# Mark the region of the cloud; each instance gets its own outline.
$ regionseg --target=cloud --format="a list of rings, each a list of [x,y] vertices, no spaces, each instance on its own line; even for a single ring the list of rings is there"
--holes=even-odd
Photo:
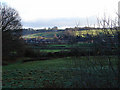
[[[86,17],[96,15],[103,15],[104,12],[109,13],[111,16],[117,9],[118,1],[120,0],[1,0],[5,2],[6,2],[11,6],[18,10],[18,11],[20,14],[21,18],[25,21],[32,21],[40,19],[50,19],[59,18],[70,17],[68,18],[73,17]]]
[[[89,23],[92,24],[96,22],[94,22],[95,20],[92,16],[96,16],[94,18],[99,17],[97,16],[102,17],[104,13],[104,12],[109,16],[112,18],[116,17],[116,14],[118,6],[118,1],[120,0],[2,0],[2,2],[6,2],[9,5],[14,8],[18,11],[20,16],[22,20],[23,26],[26,27],[46,27],[58,26],[62,27],[63,26],[75,26],[76,22],[80,19],[80,24],[82,25],[86,25],[86,17],[91,17],[93,18],[89,18]],[[94,20],[91,20],[92,19]]]
[[[96,17],[94,16],[90,16],[92,17],[84,18],[62,18],[50,19],[46,20],[48,19],[41,19],[34,21],[22,21],[23,26],[26,27],[40,28],[45,27],[52,27],[56,26],[60,28],[65,27],[75,27],[78,23],[80,27],[81,26],[84,26],[88,24],[86,23],[89,23],[91,25],[96,24]],[[88,22],[87,21],[88,18]]]

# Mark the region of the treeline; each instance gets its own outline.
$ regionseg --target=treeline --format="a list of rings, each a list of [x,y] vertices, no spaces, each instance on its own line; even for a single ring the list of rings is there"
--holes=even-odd
[[[38,33],[47,32],[53,32],[66,31],[70,30],[75,31],[77,28],[77,31],[90,30],[100,30],[104,28],[99,28],[85,27],[81,28],[77,27],[78,28],[74,27],[76,28],[72,28],[58,29],[53,29],[55,30],[51,29],[40,29],[34,30],[36,29],[29,29],[31,28],[27,29],[22,29],[22,35],[26,35]]]

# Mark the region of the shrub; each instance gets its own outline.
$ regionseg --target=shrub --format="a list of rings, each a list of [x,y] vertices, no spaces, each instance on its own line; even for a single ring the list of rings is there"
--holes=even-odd
[[[27,57],[40,57],[41,55],[41,53],[37,51],[35,51],[31,49],[27,48],[25,51],[24,56]]]

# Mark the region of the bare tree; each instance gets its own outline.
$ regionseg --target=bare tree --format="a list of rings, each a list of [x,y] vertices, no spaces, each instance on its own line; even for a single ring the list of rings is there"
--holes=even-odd
[[[22,39],[20,39],[21,34],[22,30],[21,20],[18,13],[15,9],[12,8],[7,6],[8,5],[0,5],[0,9],[1,15],[2,17],[0,21],[1,23],[2,39],[2,56],[3,60],[8,60],[6,59],[10,60],[11,57],[15,57],[16,59],[16,56],[20,56],[21,54],[22,51],[23,53],[23,44]]]
[[[117,18],[113,19],[109,18],[111,17],[106,17],[105,13],[104,16],[102,19],[98,18],[97,17],[98,25],[99,26],[103,27],[102,28],[103,35],[101,36],[102,35],[98,35],[100,39],[99,42],[98,43],[101,49],[102,53],[101,54],[103,57],[105,54],[109,54],[107,55],[106,55],[108,63],[109,69],[110,70],[112,70],[109,72],[114,74],[114,77],[118,77],[119,78],[118,76],[120,71],[119,72],[120,65],[119,67],[120,62],[118,59],[118,69],[116,68],[115,67],[112,62],[111,55],[118,55],[119,57],[119,45],[118,47],[119,43],[119,28],[117,26],[118,23]],[[102,63],[100,63],[101,65],[101,67],[103,67]],[[102,44],[99,43],[101,40],[102,42]],[[119,81],[118,84],[120,84],[120,80],[117,81]]]
[[[18,13],[15,9],[12,8],[7,6],[8,5],[1,5],[0,8],[1,6],[0,12],[1,10],[2,20],[2,31],[12,30],[17,29],[21,29],[22,26],[20,20],[21,22],[21,20]]]

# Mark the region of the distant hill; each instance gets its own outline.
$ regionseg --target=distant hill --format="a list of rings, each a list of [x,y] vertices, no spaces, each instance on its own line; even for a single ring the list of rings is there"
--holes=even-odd
[[[41,29],[37,30],[31,29],[23,29],[22,34],[22,35],[26,35],[39,33],[48,32],[53,32],[66,31],[64,30],[60,30],[62,29],[56,30],[51,30]]]

